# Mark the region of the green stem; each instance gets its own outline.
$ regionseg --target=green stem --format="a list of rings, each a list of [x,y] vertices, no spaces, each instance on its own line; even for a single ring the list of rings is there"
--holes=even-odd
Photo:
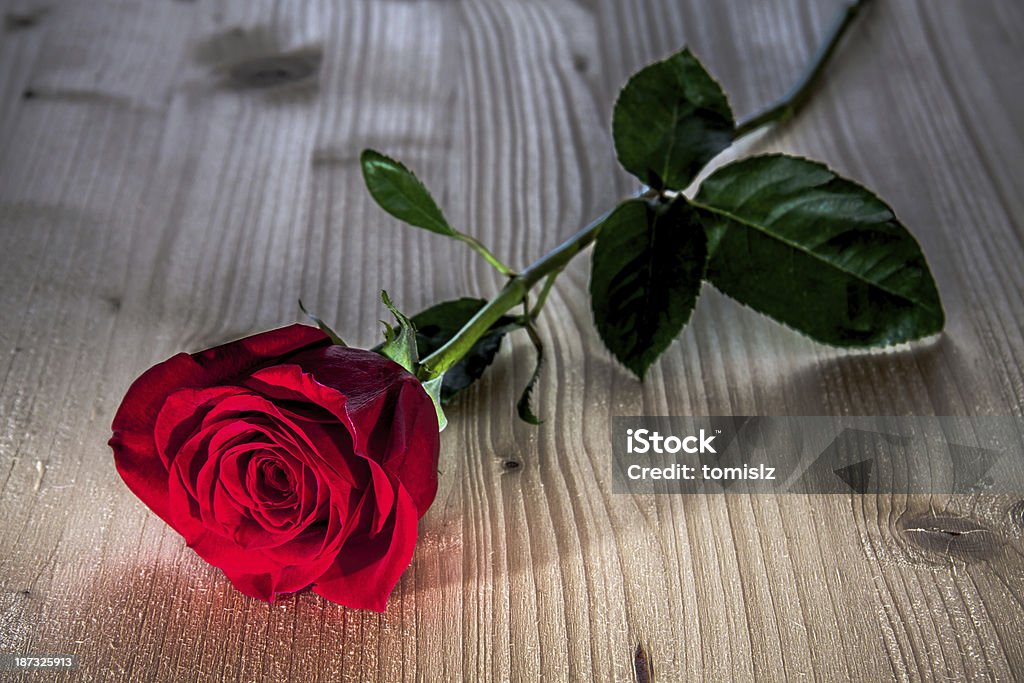
[[[563,271],[560,269],[550,273],[545,280],[540,292],[536,303],[533,308],[527,311],[527,319],[531,321],[536,319],[543,307],[551,290],[554,283],[558,276]]]
[[[516,275],[515,271],[506,265],[501,261],[489,250],[480,242],[471,236],[463,233],[458,233],[457,238],[472,248],[479,254],[492,266],[502,274],[512,278]]]
[[[767,124],[778,121],[783,122],[792,118],[809,99],[828,62],[838,46],[843,36],[858,14],[872,0],[853,0],[837,17],[808,66],[798,81],[779,101],[767,108],[739,122],[734,135],[734,140],[742,137]]]
[[[544,278],[548,278],[534,310],[539,310],[555,278],[573,258],[594,241],[609,211],[586,226],[520,273],[516,274],[500,262],[481,245],[471,238],[469,243],[500,271],[510,277],[504,288],[469,320],[461,330],[444,345],[421,361],[419,375],[422,380],[435,379],[460,360],[503,314],[524,300],[531,288]],[[870,0],[854,0],[841,13],[826,37],[811,63],[795,86],[776,104],[738,124],[734,136],[736,140],[769,123],[789,120],[806,101],[842,37],[858,13]]]
[[[604,214],[580,230],[519,274],[512,277],[502,290],[472,317],[462,329],[443,346],[421,361],[420,378],[426,380],[439,376],[461,359],[501,316],[524,299],[532,287],[543,278],[561,270],[579,253],[595,239],[601,225],[608,214]]]

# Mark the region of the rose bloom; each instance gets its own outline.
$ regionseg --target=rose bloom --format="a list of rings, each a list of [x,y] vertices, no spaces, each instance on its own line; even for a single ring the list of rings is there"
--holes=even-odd
[[[181,353],[149,369],[131,385],[114,419],[111,443],[118,471],[131,490],[207,561],[223,570],[234,586],[249,596],[272,602],[277,595],[310,588],[325,599],[351,607],[384,611],[388,596],[413,556],[418,523],[436,494],[439,439],[436,410],[418,380],[401,366],[374,352],[333,345],[319,329],[296,324],[190,355]]]

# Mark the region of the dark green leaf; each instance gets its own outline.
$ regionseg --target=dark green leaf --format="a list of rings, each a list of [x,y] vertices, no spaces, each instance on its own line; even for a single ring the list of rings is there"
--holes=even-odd
[[[460,234],[450,227],[441,211],[425,187],[408,168],[399,162],[371,149],[362,151],[360,160],[365,183],[371,195],[380,206],[391,215],[412,225],[440,234],[457,238]]]
[[[590,286],[592,310],[597,328],[606,345],[623,364],[642,379],[648,368],[679,333],[690,317],[698,296],[706,262],[705,236],[695,213],[681,196],[669,205],[637,199],[625,201],[611,213],[600,229],[594,251]]]
[[[384,304],[394,316],[398,323],[397,329],[385,322],[385,343],[379,347],[379,352],[397,363],[410,372],[415,373],[419,357],[417,352],[416,329],[413,323],[395,307],[386,291],[381,291],[381,298]]]
[[[416,327],[419,355],[424,358],[442,346],[458,332],[486,303],[484,299],[463,298],[440,303],[413,316],[412,321]],[[461,360],[446,371],[440,395],[442,402],[447,403],[457,394],[479,379],[490,364],[499,350],[503,336],[509,331],[518,327],[515,318],[503,315]]]
[[[325,333],[329,337],[333,344],[341,346],[347,346],[340,336],[320,318],[312,314],[305,308],[301,298],[298,302],[301,311],[315,323],[321,331]]]
[[[736,126],[724,91],[688,49],[641,70],[630,79],[620,93],[614,108],[612,127],[617,156],[623,166],[648,186],[657,189],[669,188],[679,190],[686,188],[708,161],[731,144]]]
[[[543,422],[534,413],[531,406],[531,398],[535,385],[539,378],[544,360],[544,353],[543,344],[534,326],[529,324],[526,329],[536,354],[536,360],[533,372],[517,403],[517,412],[520,419],[532,425],[539,425]]]
[[[843,347],[883,346],[916,339],[941,331],[945,320],[937,289],[919,245],[885,203],[863,187],[838,176],[822,164],[781,154],[746,159],[723,167],[706,179],[695,200],[707,229],[710,256],[707,277],[720,291],[819,341]]]

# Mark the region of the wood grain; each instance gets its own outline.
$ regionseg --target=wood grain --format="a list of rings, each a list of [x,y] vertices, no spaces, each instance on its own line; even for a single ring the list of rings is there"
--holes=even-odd
[[[536,395],[540,429],[516,422],[512,406],[533,362],[525,338],[506,346],[490,374],[452,412],[443,440],[441,492],[421,527],[422,541],[384,616],[346,610],[307,594],[270,607],[241,596],[132,496],[115,473],[106,441],[113,413],[131,379],[158,360],[298,319],[299,296],[354,343],[374,343],[383,286],[406,311],[455,295],[493,293],[500,282],[470,251],[421,231],[405,230],[373,206],[360,181],[357,151],[371,145],[406,161],[436,191],[449,216],[513,264],[524,264],[634,189],[627,175],[615,169],[607,122],[616,90],[633,70],[688,43],[723,82],[741,116],[771,101],[791,83],[839,4],[833,1],[363,0],[348,2],[69,0],[42,4],[28,0],[3,0],[0,71],[0,652],[77,652],[84,665],[67,680],[799,680],[1008,680],[1024,676],[1024,520],[1013,497],[741,496],[629,496],[610,492],[610,417],[634,414],[1024,414],[1024,195],[1018,190],[1024,166],[1024,5],[1002,0],[877,2],[862,19],[797,125],[762,136],[749,147],[811,155],[880,191],[917,235],[937,275],[949,321],[946,335],[928,346],[888,353],[849,354],[816,345],[706,288],[689,329],[640,385],[610,360],[591,326],[582,261],[562,276],[542,319],[549,360]],[[982,548],[936,542],[977,527],[989,534]]]

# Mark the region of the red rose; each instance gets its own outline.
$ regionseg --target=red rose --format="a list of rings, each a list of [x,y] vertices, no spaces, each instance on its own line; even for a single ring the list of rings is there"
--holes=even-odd
[[[133,383],[114,419],[111,443],[118,471],[134,494],[183,536],[200,557],[222,569],[238,590],[264,601],[309,587],[326,599],[351,607],[383,611],[389,594],[411,560],[417,536],[417,523],[436,496],[439,437],[435,407],[417,379],[397,364],[374,352],[331,345],[325,335],[315,328],[295,325],[246,338],[192,355],[181,353],[147,371]]]

